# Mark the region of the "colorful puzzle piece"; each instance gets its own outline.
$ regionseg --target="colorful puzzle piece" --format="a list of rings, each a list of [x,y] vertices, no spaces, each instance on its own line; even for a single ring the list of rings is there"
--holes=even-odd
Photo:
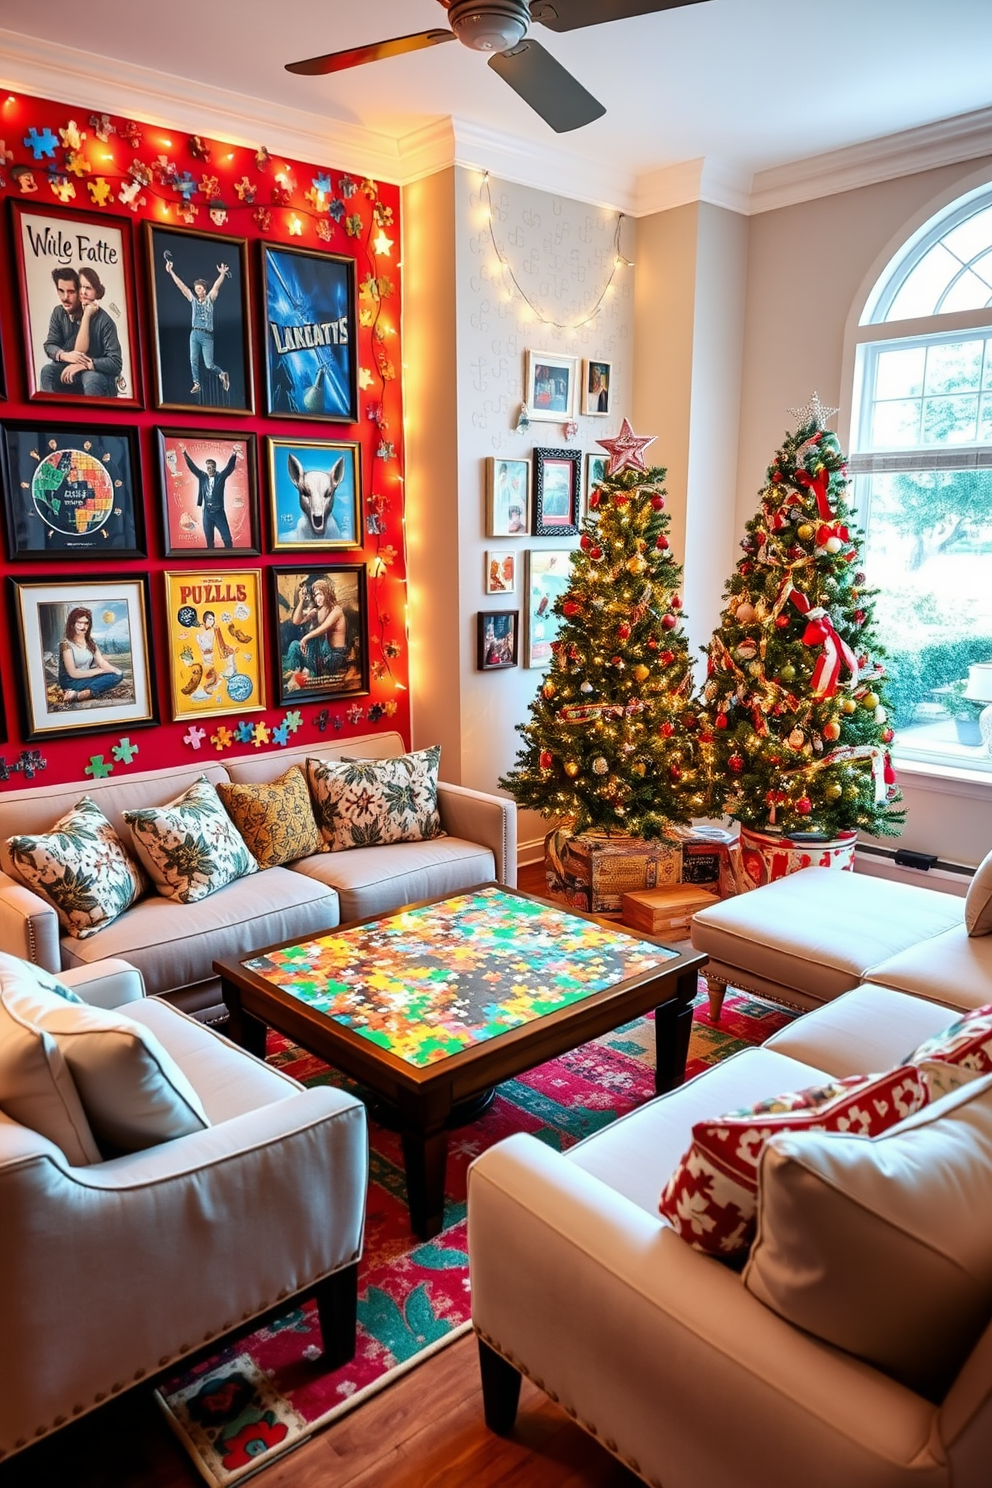
[[[367,389],[373,384],[374,380],[373,374],[368,368],[360,367],[358,374],[359,387],[363,390]]]
[[[361,721],[364,715],[364,710],[357,704],[352,704],[346,711],[346,716],[349,723],[354,725]]]
[[[137,212],[138,208],[145,204],[145,196],[139,196],[142,182],[135,180],[121,184],[118,194],[119,201],[128,206],[133,212]]]
[[[369,722],[376,722],[384,715],[384,706],[380,703],[375,703],[369,707],[367,716]]]
[[[188,144],[190,152],[194,158],[205,161],[209,161],[211,153],[209,145],[198,135],[194,135],[190,137]]]
[[[344,216],[346,210],[344,202],[339,198],[332,198],[328,209],[335,222],[340,222]]]
[[[89,119],[90,126],[94,131],[96,138],[102,142],[107,142],[111,134],[116,132],[114,127],[108,115],[104,114],[92,114]]]
[[[80,131],[74,119],[70,119],[65,128],[60,128],[58,132],[64,148],[68,150],[79,151],[82,141],[86,139],[86,133]]]
[[[258,748],[263,744],[268,743],[270,738],[270,732],[268,727],[263,720],[254,725],[252,740],[254,747]]]
[[[88,766],[84,768],[84,773],[94,779],[104,778],[113,772],[113,764],[105,761],[102,754],[90,758]]]
[[[246,204],[252,204],[255,198],[256,186],[245,174],[239,181],[234,183],[234,189],[240,201]]]
[[[212,201],[217,199],[220,194],[220,186],[218,178],[213,175],[204,174],[201,178],[199,184],[199,189],[201,193],[207,201]]]
[[[187,170],[180,175],[176,174],[173,184],[175,189],[188,201],[195,195],[198,189],[196,180]]]
[[[50,184],[53,193],[64,205],[76,197],[75,185],[64,176],[56,176],[51,179]]]
[[[286,746],[289,741],[289,730],[285,721],[273,729],[271,733],[272,741],[281,746]]]
[[[294,733],[302,726],[302,713],[298,710],[292,710],[286,713],[284,722],[289,732]]]
[[[395,715],[398,710],[398,705],[395,700],[390,699],[384,702],[383,706],[383,710],[386,716],[390,717]]]
[[[113,197],[113,188],[103,176],[99,176],[95,180],[87,182],[87,187],[94,204],[98,206],[104,206]]]
[[[321,732],[325,731],[329,721],[329,711],[325,708],[319,712],[315,720],[316,725]]]
[[[66,169],[77,177],[81,177],[90,173],[91,166],[80,151],[67,151],[65,163]]]
[[[294,214],[289,223],[289,232],[290,236],[302,236],[303,226],[303,220]]]
[[[254,209],[253,216],[253,220],[259,230],[265,232],[269,230],[271,226],[271,212],[264,207],[259,206]]]
[[[33,158],[36,162],[46,157],[53,158],[58,141],[56,137],[48,127],[40,134],[33,125],[23,140],[24,146],[32,152]]]
[[[322,217],[316,221],[316,232],[321,241],[326,242],[330,242],[332,238],[332,226]]]
[[[243,720],[237,724],[236,734],[239,742],[247,744],[253,741],[255,724],[247,721]]]
[[[218,752],[230,746],[234,739],[234,735],[230,730],[223,726],[219,726],[215,734],[212,735],[210,741]]]
[[[128,737],[124,737],[112,748],[112,753],[115,760],[128,765],[132,762],[134,757],[139,751],[139,746],[132,743]]]
[[[206,738],[206,731],[192,724],[188,731],[184,736],[183,742],[187,743],[193,750],[199,750],[203,739]]]

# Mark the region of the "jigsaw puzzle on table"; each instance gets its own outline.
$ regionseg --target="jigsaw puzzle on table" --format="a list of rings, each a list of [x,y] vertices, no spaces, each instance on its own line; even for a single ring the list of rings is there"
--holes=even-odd
[[[398,915],[375,924],[321,937],[244,961],[246,968],[413,1066],[423,1067],[660,966],[678,953],[546,906],[489,887]]]

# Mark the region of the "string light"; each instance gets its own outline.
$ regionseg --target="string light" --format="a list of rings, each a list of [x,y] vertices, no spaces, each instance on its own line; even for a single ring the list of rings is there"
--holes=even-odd
[[[494,250],[502,272],[507,276],[531,313],[542,323],[562,331],[576,331],[596,318],[621,266],[633,267],[633,261],[626,258],[620,253],[620,242],[623,214],[618,214],[614,235],[614,252],[610,274],[591,311],[580,319],[570,322],[560,322],[542,312],[530,299],[517,278],[509,261],[501,249],[495,235],[494,217],[488,171],[484,171],[482,186],[486,196],[487,209],[487,223]],[[512,294],[508,293],[507,298],[512,298]]]

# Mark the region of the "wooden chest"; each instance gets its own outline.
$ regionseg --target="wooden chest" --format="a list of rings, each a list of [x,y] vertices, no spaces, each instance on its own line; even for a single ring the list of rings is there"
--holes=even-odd
[[[646,840],[621,836],[586,834],[571,836],[565,829],[550,833],[545,842],[545,866],[549,897],[589,913],[620,916],[624,894],[633,890],[652,889],[660,885],[678,884],[681,876],[682,850],[679,844],[664,840]]]
[[[698,911],[719,902],[719,896],[692,884],[683,884],[678,886],[624,893],[622,901],[622,918],[625,926],[668,940],[680,940],[688,938],[691,918]]]

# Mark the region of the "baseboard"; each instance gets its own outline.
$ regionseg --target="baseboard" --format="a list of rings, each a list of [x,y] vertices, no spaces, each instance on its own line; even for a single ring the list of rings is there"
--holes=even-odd
[[[913,884],[960,897],[966,897],[974,869],[966,865],[939,861],[935,866],[925,870],[904,866],[895,862],[895,850],[880,848],[867,844],[858,844],[855,853],[855,872],[903,883]]]
[[[517,860],[518,868],[542,862],[544,858],[544,836],[540,838],[522,842],[518,842],[517,853]]]

